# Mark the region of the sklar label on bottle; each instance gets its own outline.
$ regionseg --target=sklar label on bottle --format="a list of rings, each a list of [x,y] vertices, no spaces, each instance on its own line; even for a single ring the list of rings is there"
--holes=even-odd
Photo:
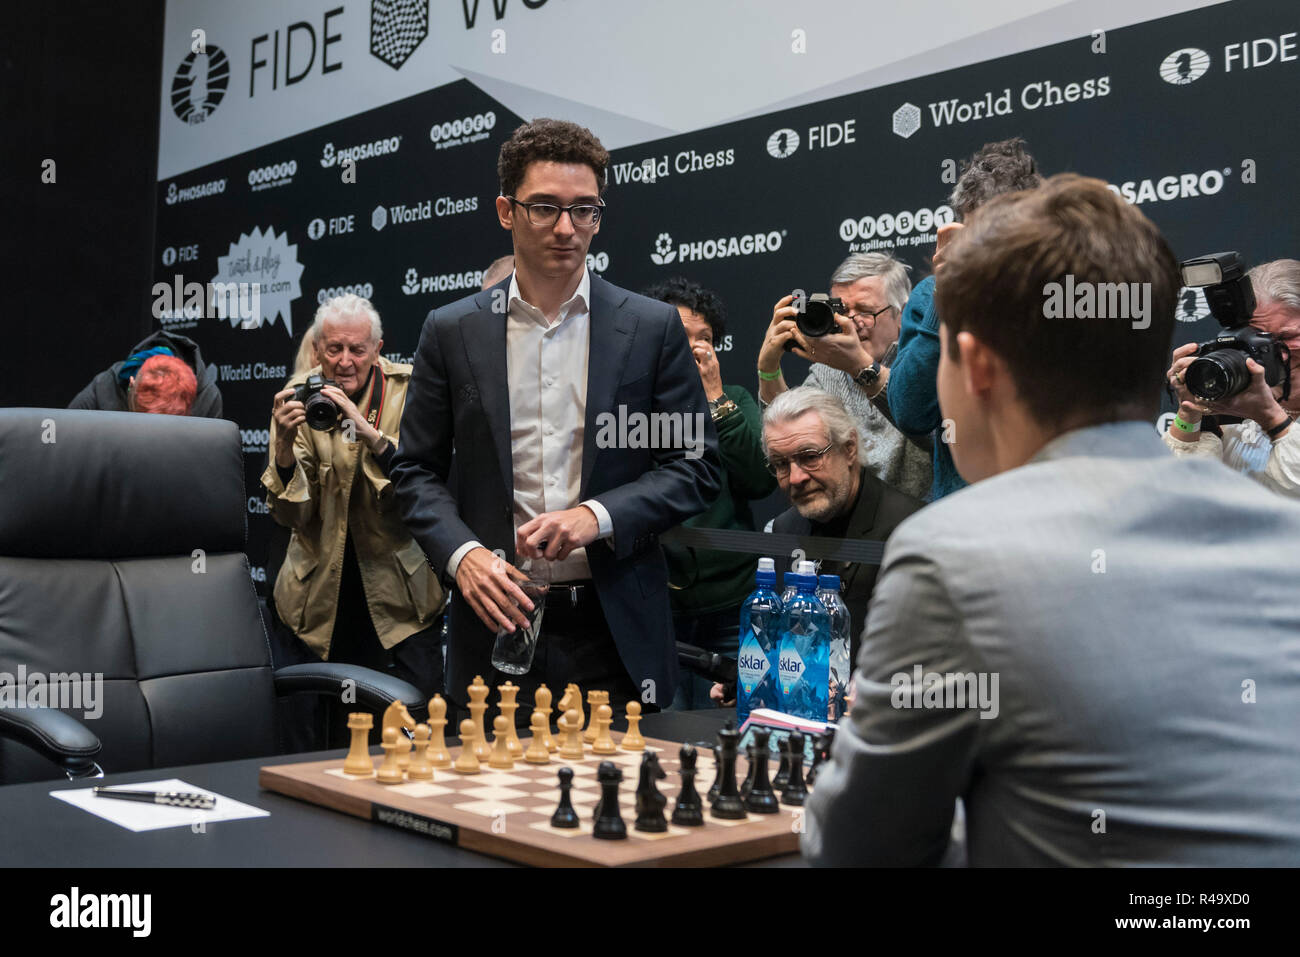
[[[789,694],[790,690],[797,682],[804,672],[804,663],[801,657],[793,647],[782,647],[778,661],[779,679],[783,693]]]
[[[740,649],[737,663],[739,680],[746,694],[751,694],[770,670],[770,662],[752,631]]]

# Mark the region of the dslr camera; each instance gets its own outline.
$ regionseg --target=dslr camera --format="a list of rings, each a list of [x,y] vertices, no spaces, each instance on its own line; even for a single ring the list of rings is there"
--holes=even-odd
[[[1252,358],[1264,368],[1268,386],[1284,385],[1283,399],[1289,398],[1291,366],[1289,349],[1268,333],[1262,332],[1249,325],[1256,303],[1252,285],[1236,252],[1222,252],[1187,260],[1179,265],[1184,287],[1202,287],[1212,314],[1224,329],[1224,333],[1212,340],[1198,344],[1196,357],[1186,369],[1184,379],[1189,391],[1198,398],[1207,401],[1220,401],[1242,392],[1250,383],[1251,376],[1246,361]]]
[[[335,402],[321,392],[324,386],[338,387],[338,383],[319,374],[313,374],[295,389],[294,400],[304,403],[307,425],[318,431],[329,431],[335,427],[341,412]]]
[[[835,320],[835,314],[845,314],[845,307],[842,299],[823,293],[815,293],[804,298],[801,291],[797,290],[792,293],[797,303],[803,299],[803,308],[796,316],[796,326],[805,337],[818,338],[839,332],[839,327]],[[785,351],[789,351],[798,345],[792,338],[784,344]]]

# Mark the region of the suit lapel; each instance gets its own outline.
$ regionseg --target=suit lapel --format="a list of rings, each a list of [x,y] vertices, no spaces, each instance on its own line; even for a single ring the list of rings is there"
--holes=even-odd
[[[626,298],[625,292],[592,274],[590,307],[588,373],[580,499],[588,498],[588,486],[599,450],[596,445],[597,430],[596,419],[603,412],[610,411],[617,415],[614,398],[627,362],[637,320],[631,312],[620,308]]]
[[[881,489],[864,467],[860,479],[861,485],[857,503],[845,533],[847,539],[856,541],[872,539],[881,500]],[[846,593],[863,566],[859,562],[845,563],[841,571],[842,584]]]
[[[494,443],[503,480],[509,498],[513,499],[513,472],[510,436],[510,410],[507,377],[506,342],[506,314],[492,311],[491,304],[498,288],[502,297],[509,292],[509,276],[503,282],[479,294],[475,300],[478,311],[461,316],[460,325],[462,339],[489,433]],[[479,436],[462,436],[460,440],[471,442],[481,441]]]

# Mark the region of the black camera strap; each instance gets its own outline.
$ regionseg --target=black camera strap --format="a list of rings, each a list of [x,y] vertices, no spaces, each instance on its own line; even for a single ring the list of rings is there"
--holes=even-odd
[[[377,362],[373,368],[375,380],[368,403],[366,415],[366,420],[371,427],[376,428],[378,420],[382,412],[385,387],[385,376]]]

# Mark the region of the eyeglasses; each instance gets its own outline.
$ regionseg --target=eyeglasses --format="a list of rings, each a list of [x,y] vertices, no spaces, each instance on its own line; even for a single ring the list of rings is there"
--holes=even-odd
[[[524,202],[508,196],[510,203],[525,207],[527,218],[531,224],[537,226],[553,226],[563,211],[569,213],[572,224],[576,227],[592,227],[599,221],[606,204],[579,204],[563,206],[552,203],[542,203]]]
[[[804,450],[797,452],[789,458],[780,457],[766,459],[765,464],[769,472],[778,478],[784,476],[789,473],[791,460],[795,463],[805,472],[814,472],[820,469],[824,463],[824,457],[836,443],[832,442],[820,450]]]
[[[876,312],[847,313],[845,316],[851,320],[860,318],[863,319],[869,318],[874,321],[879,315],[895,308],[891,305],[887,305]]]

